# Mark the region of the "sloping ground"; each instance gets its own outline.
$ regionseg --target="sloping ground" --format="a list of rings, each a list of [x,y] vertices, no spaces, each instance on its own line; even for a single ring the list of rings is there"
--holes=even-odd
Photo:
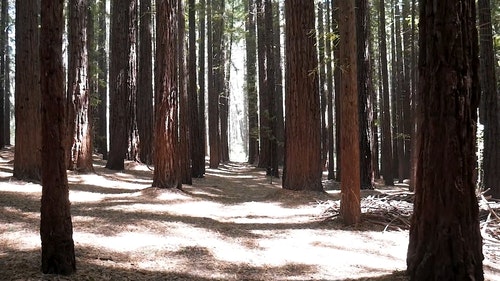
[[[323,202],[333,202],[339,198],[338,189],[330,188],[327,193],[298,193],[280,189],[280,180],[266,178],[264,172],[243,164],[228,163],[217,170],[208,170],[206,178],[194,180],[193,186],[185,186],[182,191],[151,188],[151,171],[145,166],[129,162],[126,171],[115,172],[104,169],[102,161],[96,160],[96,173],[91,175],[69,175],[77,266],[77,273],[68,277],[44,275],[40,273],[40,258],[39,217],[41,185],[12,180],[12,150],[2,150],[0,157],[0,280],[406,280],[404,273],[408,233],[404,230],[383,231],[385,227],[368,221],[355,228],[346,228],[336,220],[324,220],[325,211],[332,206]],[[487,279],[492,280],[500,274],[500,262],[491,254],[486,262]],[[364,196],[377,194],[382,191],[364,191]]]

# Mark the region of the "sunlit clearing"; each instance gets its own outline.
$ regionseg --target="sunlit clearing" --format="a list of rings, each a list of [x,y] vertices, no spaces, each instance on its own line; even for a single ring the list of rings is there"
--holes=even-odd
[[[98,193],[79,191],[71,191],[69,194],[69,198],[71,202],[97,202],[102,200],[107,197],[106,196],[102,194]]]
[[[16,192],[23,193],[32,193],[41,192],[42,186],[39,184],[30,183],[18,181],[12,181],[11,184],[1,184],[0,187],[0,191]]]

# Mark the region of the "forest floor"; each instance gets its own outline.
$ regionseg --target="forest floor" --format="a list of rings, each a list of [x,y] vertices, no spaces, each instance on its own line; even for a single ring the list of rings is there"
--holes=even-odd
[[[378,213],[364,214],[364,221],[356,227],[345,227],[336,215],[340,194],[337,183],[325,181],[326,193],[288,191],[281,188],[281,180],[267,178],[264,171],[242,163],[228,163],[217,169],[207,169],[206,178],[195,179],[192,186],[184,185],[182,191],[151,188],[152,173],[147,166],[129,162],[124,171],[111,171],[104,168],[105,161],[95,158],[95,174],[83,175],[68,173],[77,267],[77,272],[70,276],[43,275],[40,270],[41,253],[39,232],[41,185],[12,179],[12,148],[0,151],[0,280],[285,280],[407,280],[404,270],[408,240],[407,219],[404,211],[398,213],[398,206],[405,206],[404,199],[394,202],[389,200],[391,194],[409,194],[404,186],[388,188],[381,186],[369,191],[362,191],[363,198],[373,203],[376,198],[386,198],[392,208],[384,214],[392,214],[385,223]],[[500,244],[485,246],[485,280],[500,280]]]

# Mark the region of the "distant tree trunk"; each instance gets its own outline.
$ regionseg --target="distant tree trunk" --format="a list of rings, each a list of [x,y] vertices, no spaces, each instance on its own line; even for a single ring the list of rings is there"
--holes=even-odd
[[[404,73],[402,91],[402,104],[401,108],[402,114],[402,134],[404,147],[404,151],[402,168],[403,172],[402,177],[404,179],[410,179],[411,156],[411,139],[412,135],[411,130],[413,119],[411,108],[411,87],[412,83],[411,68],[411,31],[409,18],[410,16],[410,7],[409,0],[403,0],[402,13],[402,23],[403,45],[403,57],[404,61],[403,72]]]
[[[201,140],[199,109],[198,101],[197,82],[197,77],[196,73],[197,69],[196,62],[196,11],[195,0],[188,0],[188,24],[189,28],[188,65],[188,93],[190,108],[189,110],[190,114],[190,131],[191,153],[191,176],[197,178],[203,177],[205,164],[204,155],[201,148],[204,144]]]
[[[380,179],[379,150],[380,143],[379,142],[379,137],[380,133],[379,130],[380,126],[379,105],[379,92],[374,83],[377,81],[374,77],[380,78],[380,76],[376,76],[378,71],[374,68],[378,66],[375,62],[375,55],[374,43],[377,38],[372,29],[368,37],[368,51],[370,55],[369,60],[369,64],[370,82],[368,91],[369,97],[368,108],[370,132],[371,161],[372,171],[372,179]],[[371,19],[371,14],[369,20],[370,25],[374,23]],[[370,9],[373,8],[375,4],[370,4]]]
[[[325,28],[324,11],[324,7],[322,1],[318,2],[317,15],[317,22],[318,44],[318,63],[319,85],[320,97],[321,119],[321,124],[322,162],[322,166],[325,170],[328,152],[328,148],[327,143],[328,140],[327,135],[327,121],[326,123],[327,115],[327,103],[326,80],[326,71],[325,69],[326,65],[325,52],[326,37]]]
[[[138,19],[137,12],[138,14],[137,0],[129,0],[129,10],[130,8],[129,18],[128,41],[129,39],[128,60],[128,71],[127,88],[128,92],[127,109],[127,123],[128,147],[126,155],[127,160],[139,161],[139,135],[137,127],[137,72],[138,74],[137,65],[137,48],[138,46],[137,41]]]
[[[341,147],[340,143],[341,135],[341,112],[340,108],[341,100],[341,94],[340,94],[342,74],[341,72],[341,68],[339,64],[339,39],[340,38],[336,37],[333,43],[333,51],[335,63],[334,73],[335,89],[334,97],[335,109],[335,136],[336,142],[335,146],[336,150],[336,161],[337,165],[336,178],[335,176],[336,181],[341,181]],[[339,1],[332,1],[332,13],[333,23],[332,30],[334,34],[339,34],[339,30],[338,26],[339,22]]]
[[[11,99],[10,101],[11,96],[10,87],[11,89],[10,74],[10,64],[11,48],[7,48],[6,50],[5,57],[6,55],[5,62],[6,75],[5,78],[5,121],[5,144],[7,145],[11,145],[11,130],[10,126],[11,122]],[[9,32],[9,28],[7,28],[7,37]]]
[[[329,36],[325,42],[326,62],[327,92],[327,101],[328,109],[327,107],[328,137],[328,174],[327,178],[331,180],[335,179],[335,165],[334,122],[334,100],[333,93],[334,89],[333,80],[333,75],[334,75],[332,66],[333,62],[332,40]],[[327,32],[330,35],[332,31],[331,5],[327,4],[326,20]]]
[[[231,9],[227,15],[223,27],[223,34],[222,38],[223,54],[221,65],[223,71],[221,83],[223,85],[219,100],[220,100],[220,115],[219,113],[220,121],[220,158],[221,162],[229,162],[229,119],[230,97],[231,93],[229,84],[231,75],[231,62],[232,56],[233,32],[225,32],[228,30],[233,30],[234,26],[234,0],[231,4]]]
[[[8,0],[1,0],[0,25],[0,148],[4,147],[8,141],[7,140],[6,129],[9,125],[6,121],[8,113],[6,109],[6,101],[8,97],[8,90],[6,87],[6,76],[10,74],[6,68],[6,53],[8,45],[8,34],[7,30],[8,16]]]
[[[407,262],[410,280],[484,280],[483,271],[482,239],[479,226],[478,207],[475,190],[476,146],[476,112],[479,101],[478,59],[475,0],[463,0],[448,2],[427,1],[421,1],[420,13],[419,100],[423,104],[419,107],[418,158],[415,188],[414,211],[411,223]]]
[[[417,59],[416,20],[416,14],[417,10],[416,5],[417,0],[412,0],[411,15],[411,67],[410,65],[411,73],[411,113],[412,117],[411,136],[411,144],[410,155],[411,159],[410,168],[411,172],[410,179],[410,186],[409,190],[414,191],[416,172],[417,155],[416,150],[417,130],[417,116],[416,118],[418,100],[417,99],[417,78],[418,74],[417,67]]]
[[[368,101],[370,94],[371,81],[370,68],[370,58],[368,46],[368,41],[370,33],[370,28],[368,2],[367,0],[356,0],[356,27],[357,49],[357,64],[358,97],[360,141],[360,163],[361,189],[373,189],[371,153],[369,138],[370,133],[369,124],[369,114]]]
[[[128,128],[130,115],[129,108],[129,102],[131,90],[129,83],[131,66],[130,64],[131,58],[131,45],[130,36],[131,28],[129,24],[131,19],[131,14],[135,8],[129,1],[115,0],[111,0],[110,55],[110,67],[109,76],[110,84],[109,95],[110,98],[109,143],[110,148],[106,168],[114,170],[124,170],[124,160],[126,156],[128,148],[129,132]]]
[[[152,164],[153,127],[153,83],[152,79],[153,75],[152,68],[152,19],[151,0],[141,0],[140,4],[139,29],[139,41],[138,64],[137,97],[137,126],[139,137],[139,158],[141,162],[148,164]]]
[[[266,168],[270,167],[271,156],[269,154],[270,150],[269,146],[270,124],[269,125],[270,117],[270,109],[268,108],[269,102],[269,95],[268,91],[269,89],[267,77],[267,73],[266,32],[265,9],[263,0],[256,0],[257,30],[257,45],[258,59],[259,99],[259,141],[260,147],[258,168]]]
[[[40,230],[42,245],[42,273],[47,274],[60,274],[69,275],[76,270],[74,246],[72,235],[72,223],[70,210],[69,191],[66,171],[65,142],[66,137],[64,83],[62,57],[63,32],[64,28],[63,9],[63,1],[41,0],[40,55],[41,62],[40,73],[41,102],[42,112],[42,158],[47,160],[42,166],[42,189]]]
[[[285,15],[286,23],[285,27],[286,43],[286,85],[285,114],[286,118],[285,127],[285,170],[283,176],[283,188],[293,190],[309,190],[322,191],[321,142],[321,131],[320,108],[318,76],[310,74],[318,67],[316,44],[316,39],[313,32],[315,28],[315,6],[313,0],[290,0],[285,2]]]
[[[191,132],[190,125],[190,109],[189,98],[187,90],[187,72],[185,48],[185,20],[183,2],[178,0],[178,22],[177,45],[178,51],[177,55],[178,75],[179,103],[179,152],[180,156],[179,159],[180,163],[181,179],[183,184],[192,184],[191,165],[191,149],[190,136]]]
[[[220,149],[219,142],[220,138],[219,127],[219,93],[216,86],[216,81],[218,78],[216,74],[217,60],[216,56],[220,56],[220,45],[217,47],[219,41],[218,37],[222,38],[221,29],[218,35],[216,31],[218,24],[215,18],[217,16],[216,9],[217,1],[223,1],[221,0],[209,0],[207,8],[208,25],[207,29],[208,39],[207,43],[208,47],[207,53],[208,57],[208,122],[209,128],[208,132],[209,136],[210,158],[209,165],[210,168],[218,168],[220,161]],[[223,19],[218,19],[219,23]]]
[[[381,137],[381,162],[382,170],[381,172],[386,186],[393,186],[394,182],[392,160],[393,158],[391,125],[390,102],[387,61],[387,43],[385,25],[386,27],[385,14],[385,0],[379,0],[379,32],[380,54],[380,61],[382,84],[382,94],[381,101],[382,99],[381,112],[381,124],[382,128]]]
[[[404,172],[405,168],[404,161],[404,137],[404,118],[403,106],[405,98],[404,87],[404,60],[402,47],[401,28],[401,13],[398,2],[394,6],[394,12],[393,16],[394,24],[394,40],[395,45],[393,47],[395,51],[395,56],[393,57],[394,73],[393,79],[395,87],[393,93],[394,94],[395,106],[396,122],[394,125],[396,130],[393,136],[395,136],[397,155],[397,171],[399,183],[402,183],[404,179]]]
[[[267,100],[268,104],[268,123],[269,127],[268,134],[268,148],[269,164],[267,174],[271,176],[279,178],[278,159],[278,152],[277,129],[276,110],[277,112],[276,97],[276,88],[275,53],[274,51],[275,45],[273,41],[274,37],[273,25],[274,26],[273,20],[274,16],[273,9],[272,0],[264,0],[264,10],[265,32],[266,64],[267,90],[268,96]]]
[[[249,142],[248,145],[248,162],[253,165],[257,160],[259,156],[259,140],[258,135],[259,130],[259,120],[257,103],[258,101],[256,81],[257,70],[256,65],[257,61],[256,58],[257,54],[256,45],[256,21],[255,17],[256,11],[254,0],[247,0],[246,11],[246,25],[245,23],[246,33],[245,37],[246,45],[246,84],[248,115]]]
[[[206,17],[205,13],[206,5],[206,0],[200,0],[199,3],[200,7],[199,12],[199,57],[198,55],[199,67],[199,92],[198,96],[199,118],[200,146],[199,145],[201,159],[199,159],[201,165],[202,160],[202,170],[203,174],[205,173],[205,169],[206,141],[206,126],[205,103],[205,91],[206,87],[205,82],[205,74],[206,70],[205,65],[205,55],[206,47],[205,49],[206,35]]]
[[[495,198],[500,199],[500,145],[500,125],[498,99],[498,95],[496,86],[495,63],[493,44],[490,2],[489,0],[478,0],[480,43],[480,72],[482,96],[481,100],[484,105],[479,109],[483,111],[484,135],[484,148],[483,171],[484,177],[483,184],[485,189],[490,189],[489,193]]]
[[[277,150],[277,165],[283,165],[284,149],[283,145],[284,143],[284,124],[283,101],[283,68],[281,56],[281,34],[280,4],[279,0],[278,1],[273,2],[273,30],[272,32],[274,48],[273,56],[275,65],[274,69],[275,73],[275,117],[275,134]]]
[[[74,0],[70,0],[69,4],[68,65],[67,112],[67,130],[68,134],[67,153],[67,169],[74,170],[83,173],[88,173],[93,171],[92,158],[92,130],[90,114],[90,96],[89,71],[89,63],[87,29],[87,17],[89,5],[87,1]]]
[[[40,78],[39,47],[39,19],[40,5],[38,0],[18,0],[16,3],[16,46],[15,113],[15,146],[14,167],[13,176],[18,179],[35,180],[41,180],[41,117],[40,106],[41,102],[39,78]]]
[[[97,152],[103,154],[103,159],[107,159],[107,140],[108,142],[107,133],[108,126],[107,118],[108,114],[107,113],[108,101],[107,97],[108,83],[107,75],[108,76],[107,54],[106,52],[107,48],[106,43],[107,32],[106,15],[106,0],[100,0],[98,3],[98,28],[97,43],[98,47],[97,56],[97,66],[99,70],[97,75],[98,95],[99,102],[96,111],[97,119],[95,131],[95,142],[94,142]]]
[[[342,193],[340,210],[345,224],[352,225],[359,223],[361,211],[360,206],[360,143],[359,109],[358,105],[357,58],[357,40],[356,29],[355,0],[347,0],[339,2],[340,22],[339,20],[340,50],[340,66],[343,70],[341,86],[341,129],[342,133],[341,138],[341,150],[342,156],[341,169],[342,173],[341,180]]]
[[[176,37],[178,33],[178,25],[177,0],[168,0],[157,3],[156,20],[156,43],[157,47],[156,56],[156,66],[155,109],[155,124],[154,151],[153,162],[155,167],[153,177],[153,187],[166,188],[182,188],[179,163],[178,132],[178,103],[179,95],[177,86],[178,82],[175,69],[178,67],[177,63],[177,46]]]

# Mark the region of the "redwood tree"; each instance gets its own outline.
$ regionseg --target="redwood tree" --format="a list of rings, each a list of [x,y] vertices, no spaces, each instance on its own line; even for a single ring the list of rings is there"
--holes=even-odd
[[[178,15],[177,10],[178,4],[176,0],[168,0],[157,3],[156,22],[156,44],[157,48],[156,57],[156,76],[155,99],[154,152],[153,163],[155,167],[153,177],[153,186],[161,188],[180,188],[182,184],[179,163],[178,136],[178,102],[179,94],[177,89],[178,81],[176,74],[177,60],[177,44],[176,35],[178,32]]]
[[[66,136],[64,93],[64,76],[62,59],[63,29],[64,22],[63,13],[63,0],[41,0],[40,55],[41,62],[40,75],[40,84],[42,96],[42,158],[46,160],[41,168],[42,179],[41,218],[40,230],[42,249],[42,273],[47,274],[70,274],[76,271],[74,245],[72,234],[72,223],[70,210],[69,191],[66,170],[66,161],[64,140]]]
[[[315,6],[313,0],[290,0],[285,2],[285,15],[286,23],[285,27],[286,47],[286,71],[285,124],[285,169],[283,177],[283,188],[293,190],[309,190],[322,191],[321,134],[320,101],[318,77],[316,71],[318,65],[316,43],[316,39],[314,35],[315,25]]]
[[[132,93],[132,85],[129,80],[132,79],[131,66],[133,59],[131,56],[131,36],[133,22],[131,22],[135,7],[131,2],[135,2],[135,0],[126,1],[120,0],[111,0],[110,50],[109,91],[110,102],[109,139],[109,153],[106,168],[114,170],[120,170],[124,169],[124,161],[128,147],[129,132],[127,127],[130,116],[130,112],[128,111],[129,99]]]
[[[339,10],[340,14],[339,18],[340,52],[340,66],[343,70],[341,85],[340,109],[341,113],[341,138],[340,143],[342,156],[340,165],[341,169],[341,212],[344,222],[348,225],[357,224],[360,219],[360,188],[361,184],[360,167],[360,135],[358,99],[357,64],[357,53],[355,5],[355,0],[339,1]]]
[[[152,54],[152,39],[151,0],[144,0],[140,2],[139,21],[139,41],[138,64],[137,97],[137,127],[139,135],[139,158],[141,162],[148,164],[152,164],[153,121],[153,109]]]
[[[256,43],[256,19],[255,15],[256,11],[254,0],[246,0],[245,10],[246,14],[246,20],[245,27],[246,31],[245,35],[246,47],[246,84],[248,115],[248,128],[249,132],[248,147],[248,162],[253,165],[258,158],[259,150],[259,145],[258,132],[259,128],[258,111],[258,101],[256,80],[257,74],[257,70],[256,65],[257,61],[256,56],[257,56]]]
[[[40,102],[41,104],[39,77],[40,73],[39,66],[39,34],[38,23],[40,7],[38,0],[17,0],[16,3],[16,68],[15,91],[15,146],[14,167],[13,176],[19,179],[40,180],[41,158],[41,121]]]
[[[414,211],[411,221],[410,235],[407,260],[408,272],[411,280],[484,280],[482,264],[482,240],[479,226],[478,207],[475,190],[476,146],[476,113],[479,101],[478,52],[478,42],[476,26],[475,0],[461,0],[446,2],[435,0],[425,0],[420,3],[420,31],[419,80],[418,99],[421,104],[417,117],[419,122],[417,147],[418,155],[415,188]]]
[[[497,78],[495,74],[495,61],[493,45],[490,0],[478,0],[478,7],[480,39],[481,76],[481,90],[482,92],[480,112],[482,116],[482,121],[484,125],[484,148],[483,169],[484,177],[483,184],[486,189],[490,189],[489,193],[495,198],[500,199],[500,148],[500,126],[497,85]]]
[[[68,140],[67,147],[68,151],[67,156],[68,161],[67,164],[68,169],[86,173],[93,171],[92,160],[92,145],[90,109],[89,65],[89,57],[87,39],[87,16],[89,7],[88,1],[74,0],[69,0],[69,7],[68,61],[67,116],[67,124]]]

